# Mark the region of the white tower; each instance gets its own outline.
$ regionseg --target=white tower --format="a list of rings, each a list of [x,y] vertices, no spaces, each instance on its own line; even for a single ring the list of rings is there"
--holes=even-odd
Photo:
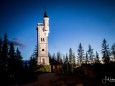
[[[43,23],[38,23],[37,26],[37,37],[38,43],[37,41],[38,49],[38,65],[42,64],[47,65],[49,65],[49,61],[48,52],[48,41],[49,27],[49,19],[45,10],[44,14]]]

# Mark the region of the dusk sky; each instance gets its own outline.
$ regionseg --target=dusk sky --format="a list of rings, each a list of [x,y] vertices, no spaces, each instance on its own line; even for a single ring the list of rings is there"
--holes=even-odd
[[[90,44],[94,50],[94,54],[96,51],[100,53],[102,48],[101,47],[103,39],[105,38],[109,44],[109,48],[114,42],[115,44],[115,0],[0,0],[0,38],[3,37],[6,32],[8,34],[8,38],[9,40],[14,42],[16,46],[20,49],[23,59],[29,59],[33,52],[37,43],[37,33],[36,29],[37,23],[42,23],[43,21],[44,8],[46,7],[47,14],[49,17],[50,32],[49,35],[49,52],[53,54],[54,53],[60,52],[63,54],[61,55],[68,53],[70,48],[74,49],[73,50],[76,54],[77,56],[77,51],[79,43],[81,43],[85,51],[88,49],[88,45]]]

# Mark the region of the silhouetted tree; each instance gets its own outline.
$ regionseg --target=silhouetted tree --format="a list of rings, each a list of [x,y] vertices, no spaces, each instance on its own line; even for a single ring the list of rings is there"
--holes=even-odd
[[[23,66],[23,61],[22,60],[23,56],[22,58],[21,53],[19,49],[17,47],[15,54],[15,59],[16,65],[15,63],[17,72],[19,72],[19,70],[21,70]]]
[[[9,54],[9,58],[13,58],[14,59],[15,58],[14,54],[15,56],[14,47],[14,46],[12,42],[10,44]]]
[[[14,78],[15,77],[14,73],[15,75],[16,66],[15,55],[14,50],[14,46],[12,42],[10,44],[9,54],[8,63],[8,70],[10,74],[9,74],[11,78]]]
[[[94,55],[93,50],[90,44],[88,47],[89,48],[88,51],[87,50],[89,57],[88,55],[89,61],[91,63],[95,62],[93,60]]]
[[[88,53],[86,51],[85,60],[86,65],[88,62]]]
[[[2,38],[0,38],[0,69],[1,69],[2,57]]]
[[[3,60],[5,63],[8,57],[8,44],[7,33],[6,35],[5,33],[3,42],[2,53],[4,55],[2,55],[4,59]]]
[[[22,61],[22,58],[21,53],[17,47],[15,54],[15,58],[19,61]]]
[[[69,69],[72,74],[73,72],[74,65],[73,62],[73,52],[71,48],[69,50],[69,66],[70,68]]]
[[[37,67],[37,60],[38,54],[37,45],[36,47],[33,54],[31,56],[29,62],[30,69],[32,69],[36,67]]]
[[[76,64],[76,60],[75,53],[73,53],[73,65],[75,68]]]
[[[7,34],[5,34],[4,37],[2,48],[2,55],[1,60],[2,58],[1,62],[2,60],[2,65],[1,65],[3,73],[6,75],[7,75],[8,71],[8,61],[7,63],[8,57],[8,43]]]
[[[57,54],[57,59],[56,60],[60,63],[62,63],[61,53],[59,51]]]
[[[104,39],[102,43],[102,56],[103,62],[108,63],[110,61],[109,52],[109,44],[106,43],[108,42]]]
[[[63,72],[67,74],[69,73],[69,64],[68,55],[66,53],[66,56],[63,56]]]
[[[113,61],[115,61],[115,43],[114,43],[111,48],[112,52],[110,53],[113,55],[113,59],[112,57]]]
[[[66,53],[66,63],[65,61],[66,65],[66,70],[68,74],[69,72],[69,64],[68,55]]]
[[[3,69],[2,64],[3,64],[2,57],[2,38],[0,38],[0,74],[1,76],[2,67]]]
[[[48,52],[49,61],[51,64],[52,59],[52,55]]]
[[[1,59],[2,47],[2,38],[0,38],[0,57]]]
[[[77,49],[78,55],[78,61],[79,65],[81,65],[83,61],[83,59],[84,51],[82,46],[81,43],[80,43],[78,47],[78,51]]]
[[[96,51],[95,59],[95,63],[100,63],[99,56],[98,52]]]
[[[30,69],[34,70],[32,69],[36,67],[37,67],[37,61],[36,57],[32,57],[31,55],[29,62],[29,65]]]
[[[55,53],[53,53],[52,58],[52,59],[57,60],[56,57]]]

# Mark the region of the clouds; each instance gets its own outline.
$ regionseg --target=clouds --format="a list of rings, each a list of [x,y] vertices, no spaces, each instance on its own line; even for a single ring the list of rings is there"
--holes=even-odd
[[[14,40],[8,40],[8,44],[10,44],[12,42],[14,45],[15,46],[23,48],[27,46],[21,42],[21,38],[17,37],[16,37],[14,38],[12,39]]]

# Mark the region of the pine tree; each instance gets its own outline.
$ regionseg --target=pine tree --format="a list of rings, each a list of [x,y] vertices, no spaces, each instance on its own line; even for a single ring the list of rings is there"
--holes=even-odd
[[[77,49],[78,55],[78,64],[81,65],[83,61],[83,59],[84,51],[82,46],[81,43],[80,43],[78,47],[78,51]]]
[[[100,63],[99,56],[99,55],[96,50],[96,56],[95,54],[96,59],[95,57],[95,63]]]
[[[57,60],[56,57],[55,53],[53,53],[52,58],[52,59]]]
[[[15,58],[19,61],[22,61],[22,58],[21,53],[17,47],[15,54]]]
[[[89,58],[88,56],[90,63],[94,63],[93,59],[94,55],[93,50],[90,44],[88,47],[89,48],[87,52],[88,52]]]
[[[86,51],[86,55],[85,58],[86,56],[85,61],[86,65],[88,62],[88,53]]]
[[[71,48],[69,50],[69,67],[70,73],[73,73],[74,66],[73,65],[73,52]]]
[[[68,55],[66,53],[66,57],[64,54],[63,59],[63,72],[67,74],[69,73],[69,64]]]
[[[104,39],[102,43],[102,58],[104,63],[108,63],[110,60],[109,53],[110,55],[109,50],[109,44],[106,43],[108,42]]]
[[[2,47],[2,38],[0,38],[0,57],[1,59]]]
[[[66,68],[66,72],[68,75],[69,71],[69,64],[68,55],[66,53],[66,58],[65,62]]]
[[[8,43],[7,34],[5,34],[4,37],[2,48],[2,59],[1,57],[2,61],[2,69],[4,72],[5,74],[8,70],[8,61],[7,63],[8,57]]]
[[[57,54],[57,61],[61,63],[62,63],[61,54],[59,51]]]
[[[69,50],[69,63],[72,64],[73,62],[73,52],[71,48]]]
[[[10,44],[9,54],[9,58],[15,59],[15,57],[14,46],[12,42]]]
[[[2,58],[2,37],[0,40],[0,72],[2,71],[2,63],[3,65]],[[0,74],[1,74],[2,73],[0,73]]]
[[[114,43],[111,48],[112,52],[110,53],[113,55],[113,59],[112,57],[113,61],[115,61],[115,43]]]
[[[52,55],[49,53],[48,52],[49,62],[50,64],[52,60]]]
[[[33,54],[31,56],[29,62],[30,69],[32,69],[36,67],[37,67],[37,60],[38,54],[37,45],[36,47]]]
[[[23,56],[22,58],[21,53],[19,49],[17,47],[15,54],[15,59],[17,67],[19,70],[23,67],[23,60],[22,62]]]
[[[8,63],[7,62],[8,56],[8,43],[7,34],[5,34],[4,37],[2,50],[2,56],[4,64]]]
[[[73,65],[75,68],[76,64],[76,60],[75,53],[73,53]]]
[[[11,78],[15,77],[15,75],[14,75],[16,71],[16,64],[15,57],[14,46],[12,42],[10,44],[9,54],[8,63],[8,69],[10,73],[11,74],[9,74]]]

